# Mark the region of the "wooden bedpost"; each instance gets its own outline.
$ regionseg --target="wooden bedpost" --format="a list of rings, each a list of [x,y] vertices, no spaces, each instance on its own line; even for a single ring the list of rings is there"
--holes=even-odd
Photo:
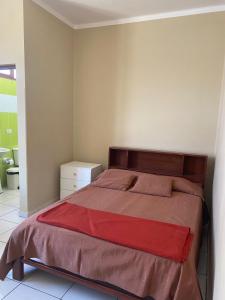
[[[22,258],[17,259],[14,263],[12,273],[13,271],[13,279],[17,280],[18,281],[22,281],[24,277],[24,263]]]

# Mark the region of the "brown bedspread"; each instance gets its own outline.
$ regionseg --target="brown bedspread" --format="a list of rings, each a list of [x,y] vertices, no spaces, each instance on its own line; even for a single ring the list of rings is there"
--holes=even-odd
[[[26,258],[38,258],[47,265],[58,267],[94,280],[98,280],[112,284],[141,297],[151,296],[156,300],[201,300],[196,269],[201,228],[202,212],[202,201],[199,197],[179,192],[173,192],[171,197],[160,197],[107,189],[89,186],[66,198],[68,202],[75,203],[90,208],[149,219],[187,226],[191,228],[194,238],[191,251],[188,260],[183,264],[147,253],[94,238],[81,233],[40,223],[36,221],[37,214],[27,219],[14,230],[8,242],[0,262],[0,279],[4,279],[6,275],[11,268],[14,260],[22,256]]]

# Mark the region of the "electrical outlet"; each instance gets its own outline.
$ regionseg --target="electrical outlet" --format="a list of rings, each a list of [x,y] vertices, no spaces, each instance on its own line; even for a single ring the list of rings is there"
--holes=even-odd
[[[13,130],[11,128],[7,128],[9,129],[6,129],[6,133],[8,134],[12,134]]]

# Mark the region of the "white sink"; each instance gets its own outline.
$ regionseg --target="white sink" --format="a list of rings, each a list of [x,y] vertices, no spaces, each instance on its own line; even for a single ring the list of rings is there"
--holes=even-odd
[[[10,151],[10,149],[6,148],[1,148],[0,146],[0,158]]]

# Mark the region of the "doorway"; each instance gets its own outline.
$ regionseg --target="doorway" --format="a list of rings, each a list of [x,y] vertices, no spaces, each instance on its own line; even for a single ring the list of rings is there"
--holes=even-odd
[[[18,136],[18,121],[17,98],[16,65],[5,65],[0,67],[0,205],[16,207],[19,208],[19,159]]]

